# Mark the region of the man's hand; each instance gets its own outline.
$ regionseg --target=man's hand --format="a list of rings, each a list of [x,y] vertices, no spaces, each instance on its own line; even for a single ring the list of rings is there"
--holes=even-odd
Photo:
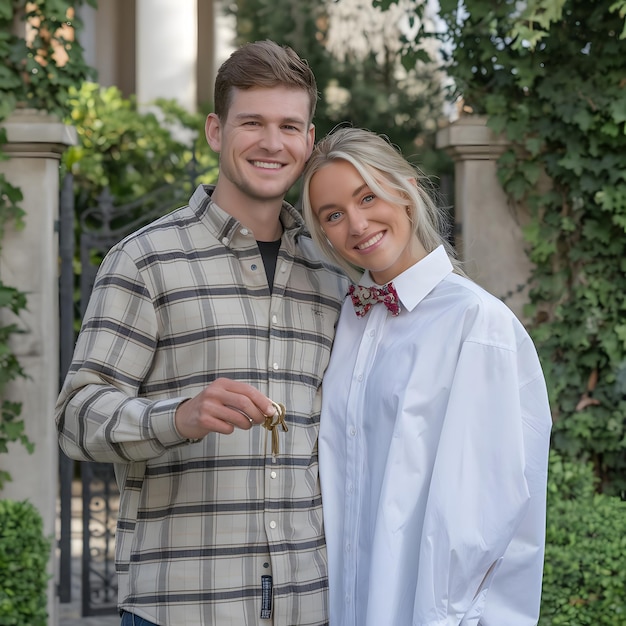
[[[182,403],[178,408],[175,415],[175,425],[180,435],[187,439],[200,439],[210,432],[215,432],[223,434],[231,434],[236,427],[245,430],[249,429],[255,424],[260,424],[264,422],[266,416],[273,415],[275,411],[272,401],[251,385],[242,382],[224,378],[218,378],[207,386],[204,390],[193,398]]]

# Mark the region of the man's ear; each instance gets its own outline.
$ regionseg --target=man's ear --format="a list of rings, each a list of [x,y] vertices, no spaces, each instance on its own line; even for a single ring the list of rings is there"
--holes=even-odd
[[[307,136],[307,160],[311,156],[315,143],[315,127],[312,123],[308,129]]]
[[[208,144],[214,152],[219,153],[221,149],[221,123],[218,116],[214,113],[210,113],[207,117],[205,124],[205,133]]]

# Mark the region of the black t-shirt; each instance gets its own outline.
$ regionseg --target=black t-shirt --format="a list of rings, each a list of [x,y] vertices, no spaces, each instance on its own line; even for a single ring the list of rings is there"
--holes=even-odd
[[[281,238],[277,240],[269,242],[257,241],[257,243],[263,262],[270,290],[270,294],[273,290],[274,277],[278,254],[281,242]]]

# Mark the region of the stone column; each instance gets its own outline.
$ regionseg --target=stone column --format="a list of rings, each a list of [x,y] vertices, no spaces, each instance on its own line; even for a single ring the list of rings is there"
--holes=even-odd
[[[511,205],[497,178],[497,160],[507,147],[507,141],[501,137],[496,137],[486,124],[486,118],[477,116],[467,116],[461,118],[439,131],[437,137],[437,147],[445,150],[455,161],[455,195],[456,245],[468,275],[492,294],[504,300],[517,316],[523,320],[523,306],[528,301],[526,285],[531,269],[531,264],[526,253],[521,228],[528,218],[525,208]]]
[[[196,74],[198,29],[196,0],[178,0],[174,2],[163,0],[137,0],[136,39],[136,93],[138,102],[141,107],[146,107],[156,98],[175,98],[186,110],[196,111]]]
[[[9,117],[2,125],[6,130],[8,143],[1,147],[10,159],[0,162],[0,170],[11,184],[21,189],[24,198],[20,205],[25,212],[25,226],[21,231],[9,226],[1,243],[0,275],[5,284],[27,293],[27,308],[16,321],[25,333],[14,338],[13,350],[29,378],[13,381],[8,388],[8,398],[22,404],[21,416],[25,421],[27,435],[36,448],[30,456],[20,444],[13,444],[9,454],[0,456],[0,463],[13,477],[0,494],[2,498],[31,501],[42,515],[45,533],[53,539],[49,569],[52,576],[48,591],[49,624],[58,624],[56,589],[55,531],[58,478],[58,446],[53,413],[59,385],[58,255],[59,163],[61,153],[76,141],[75,130],[59,122],[58,118],[33,110],[21,110]]]

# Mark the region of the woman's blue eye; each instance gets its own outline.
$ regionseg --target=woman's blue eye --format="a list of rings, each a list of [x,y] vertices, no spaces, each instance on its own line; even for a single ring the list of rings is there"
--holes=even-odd
[[[341,213],[339,212],[332,212],[334,213],[330,213],[327,218],[327,221],[336,221],[341,215]]]

